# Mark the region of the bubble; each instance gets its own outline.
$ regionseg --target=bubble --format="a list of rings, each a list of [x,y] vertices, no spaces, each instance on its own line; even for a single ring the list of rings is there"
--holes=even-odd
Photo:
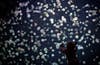
[[[44,52],[47,53],[48,53],[48,49],[46,48],[44,48]]]
[[[86,61],[81,62],[84,64],[86,64]]]
[[[74,5],[69,6],[73,8],[76,6]]]
[[[84,38],[84,36],[81,36],[81,38],[79,40],[80,43]]]
[[[35,45],[31,47],[32,51],[37,52],[38,49],[36,45]]]
[[[44,12],[44,15],[47,17],[49,17],[49,14],[46,12]]]
[[[28,54],[24,54],[24,56],[30,56]]]
[[[91,30],[88,30],[89,35],[91,32]]]
[[[63,16],[61,16],[61,20],[65,22],[66,24],[66,18]]]
[[[41,42],[47,41],[47,39],[41,39]]]
[[[61,4],[60,0],[56,0],[57,4],[58,9],[60,6],[61,8]]]
[[[99,44],[100,40],[96,38],[95,40],[97,44],[98,42]]]
[[[45,61],[47,61],[46,56],[45,58],[46,54],[42,55],[41,58]]]
[[[99,60],[98,65],[100,65],[100,61]]]
[[[83,49],[85,48],[81,45],[76,46],[78,47],[78,50]]]
[[[17,56],[20,54],[17,52],[14,54]]]
[[[82,55],[85,55],[85,52],[82,52]]]
[[[65,56],[62,56],[61,59],[65,59]]]
[[[42,28],[39,26],[38,25],[37,30],[40,30]]]
[[[55,13],[52,9],[48,9],[47,11],[53,14],[54,16],[55,14]]]
[[[53,57],[56,55],[52,54],[50,55]]]
[[[63,8],[62,7],[62,11],[65,11],[67,9]]]
[[[40,59],[40,56],[38,54],[36,57],[36,60]]]
[[[20,61],[22,61],[21,57],[19,60]]]
[[[58,63],[54,62],[50,65],[58,65]]]
[[[54,19],[52,18],[50,18],[51,25],[52,24],[54,23]]]
[[[54,52],[56,50],[53,49],[50,51]]]
[[[74,17],[73,20],[74,21],[78,20],[78,17]]]
[[[32,16],[28,13],[27,16],[29,18]]]
[[[74,37],[77,39],[80,37],[77,35]]]
[[[94,57],[93,61],[95,62],[96,60]]]

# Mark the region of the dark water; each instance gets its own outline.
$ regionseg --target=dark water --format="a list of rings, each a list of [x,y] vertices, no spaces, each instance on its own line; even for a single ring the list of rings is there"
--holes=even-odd
[[[78,57],[80,64],[81,65],[100,65],[100,21],[100,8],[99,4],[100,4],[99,0],[94,0],[96,1],[90,0],[78,0],[74,1],[68,0],[29,0],[21,1],[22,0],[19,1],[19,5],[12,13],[13,15],[4,20],[0,20],[0,65],[67,65],[66,59],[67,60],[66,56],[59,50],[59,45],[62,43],[66,44],[69,41],[74,41],[78,43],[77,46],[78,50],[77,51]]]

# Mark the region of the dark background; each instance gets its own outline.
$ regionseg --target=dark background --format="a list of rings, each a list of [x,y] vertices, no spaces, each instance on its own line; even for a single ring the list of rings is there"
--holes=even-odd
[[[78,48],[77,52],[80,65],[100,65],[100,1],[98,0],[74,0],[72,4],[68,4],[69,1],[72,1],[70,0],[60,0],[61,4],[62,7],[57,7],[57,3],[56,0],[21,0],[19,1],[18,2],[18,6],[16,6],[15,10],[12,10],[11,15],[6,17],[5,19],[0,18],[0,65],[67,65],[67,59],[65,55],[60,51],[59,46],[62,43],[66,44],[66,43],[70,41],[74,41],[77,42],[77,48]],[[74,22],[72,20],[74,17],[78,17],[78,23],[76,23],[73,26]],[[72,10],[71,5],[75,5],[78,7]],[[65,23],[62,18],[64,17],[66,19]],[[70,16],[69,17],[70,13],[72,13],[72,16]],[[53,23],[51,23],[51,20],[54,20]],[[52,5],[55,3],[56,6]],[[54,14],[52,12],[53,10]],[[96,11],[96,15],[95,13]]]

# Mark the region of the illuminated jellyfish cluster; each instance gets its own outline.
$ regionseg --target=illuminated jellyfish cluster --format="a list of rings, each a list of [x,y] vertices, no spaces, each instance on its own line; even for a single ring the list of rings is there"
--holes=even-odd
[[[13,60],[8,60],[8,64],[18,64],[25,63],[25,65],[58,65],[62,64],[65,65],[66,63],[66,56],[63,55],[59,49],[60,44],[64,43],[65,45],[67,42],[68,41],[74,41],[78,43],[77,46],[79,52],[81,49],[81,53],[78,54],[80,55],[79,57],[85,56],[86,54],[86,50],[84,50],[92,47],[92,46],[96,44],[100,45],[100,40],[96,35],[95,33],[99,33],[98,32],[100,28],[100,20],[99,22],[100,16],[97,15],[100,14],[100,12],[99,8],[93,5],[87,4],[86,4],[80,8],[71,0],[68,1],[64,0],[51,0],[51,2],[49,3],[45,0],[45,2],[33,2],[29,1],[25,2],[20,2],[19,5],[14,12],[14,16],[6,22],[3,20],[0,21],[0,25],[3,27],[0,27],[1,34],[0,35],[0,39],[3,41],[0,41],[0,48],[2,51],[2,52],[0,51],[0,56],[2,56],[2,60],[6,61],[9,57],[10,58]],[[97,54],[93,59],[93,62],[95,62],[99,57]],[[82,64],[86,64],[87,62],[86,60],[82,59],[81,62]],[[95,52],[94,49],[90,49],[88,52],[92,53],[91,54]],[[98,65],[100,65],[100,61],[98,62]],[[0,61],[0,64],[2,64],[2,61]]]

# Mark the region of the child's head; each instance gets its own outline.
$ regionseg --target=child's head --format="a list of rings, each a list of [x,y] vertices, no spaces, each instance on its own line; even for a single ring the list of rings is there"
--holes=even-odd
[[[67,45],[67,49],[74,49],[76,46],[76,42],[68,42]]]

